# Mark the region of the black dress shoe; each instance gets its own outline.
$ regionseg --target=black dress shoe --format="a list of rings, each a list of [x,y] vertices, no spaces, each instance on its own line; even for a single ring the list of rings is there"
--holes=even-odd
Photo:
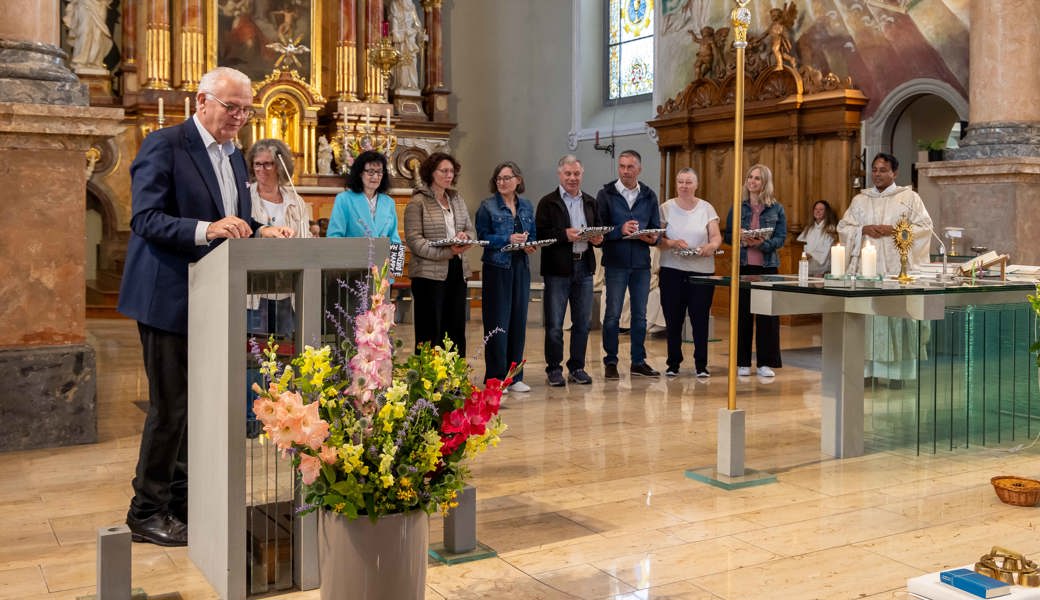
[[[660,373],[644,362],[637,365],[632,365],[631,372],[634,375],[638,375],[648,377],[659,377]]]
[[[132,534],[132,541],[151,543],[162,546],[173,547],[187,545],[187,525],[169,513],[159,513],[145,519],[138,519],[128,516],[126,522]]]
[[[550,387],[562,387],[566,385],[562,372],[562,370],[554,370],[547,373],[547,382]]]
[[[604,378],[610,380],[616,380],[620,379],[620,375],[616,364],[606,364],[604,371]]]

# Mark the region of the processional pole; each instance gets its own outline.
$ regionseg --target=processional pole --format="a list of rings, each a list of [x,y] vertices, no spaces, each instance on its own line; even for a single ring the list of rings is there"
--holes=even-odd
[[[728,402],[727,409],[720,409],[718,423],[717,471],[732,478],[744,476],[744,412],[737,410],[736,387],[740,277],[740,250],[742,169],[744,115],[745,49],[747,45],[747,34],[751,19],[751,12],[746,6],[750,0],[735,0],[737,5],[731,12],[731,22],[734,34],[734,47],[736,51],[735,108],[735,123],[733,169],[732,235],[731,272],[730,288]]]

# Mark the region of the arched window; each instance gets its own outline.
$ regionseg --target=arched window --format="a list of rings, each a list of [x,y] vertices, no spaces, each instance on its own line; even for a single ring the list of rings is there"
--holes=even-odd
[[[654,0],[604,0],[607,12],[607,46],[607,74],[606,97],[609,103],[636,98],[642,99],[652,93],[654,81],[653,63],[654,51]]]

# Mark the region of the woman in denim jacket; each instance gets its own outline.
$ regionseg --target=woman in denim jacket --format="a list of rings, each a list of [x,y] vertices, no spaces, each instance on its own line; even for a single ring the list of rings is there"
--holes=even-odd
[[[482,254],[482,316],[485,335],[485,382],[490,378],[504,379],[511,363],[523,360],[530,289],[529,255],[535,248],[506,252],[500,251],[506,245],[536,240],[533,206],[528,200],[519,196],[525,189],[521,171],[515,163],[507,161],[495,167],[488,187],[494,195],[484,200],[477,211],[475,223],[478,239],[489,241]],[[510,390],[518,392],[530,392],[530,387],[522,381],[522,372],[517,374]]]
[[[778,250],[784,245],[786,237],[786,218],[783,206],[775,199],[771,170],[764,165],[756,164],[749,169],[742,194],[741,231],[772,228],[772,233],[767,236],[752,236],[740,235],[740,275],[777,274],[779,264]],[[757,374],[763,377],[775,377],[774,369],[782,366],[779,335],[779,318],[775,316],[752,315],[750,311],[750,289],[741,288],[739,294],[738,321],[738,347],[737,356],[738,376],[749,376],[751,372],[751,342],[754,335],[756,344]],[[732,207],[728,215],[724,238],[727,243],[732,243]]]

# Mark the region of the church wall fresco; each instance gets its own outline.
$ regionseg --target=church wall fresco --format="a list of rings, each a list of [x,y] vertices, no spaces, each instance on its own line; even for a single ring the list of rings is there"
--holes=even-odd
[[[851,77],[852,83],[870,99],[862,116],[869,118],[889,92],[905,81],[920,78],[936,79],[947,83],[966,97],[968,88],[969,0],[798,0],[791,30],[791,54],[801,63],[842,78]],[[704,52],[731,52],[732,36],[708,46],[704,34],[729,27],[729,14],[735,3],[727,0],[661,0],[661,16],[657,52],[655,106],[675,96],[690,82],[703,74],[694,71],[705,68]],[[766,32],[772,23],[770,9],[782,9],[785,3],[777,0],[751,0],[748,6],[752,12],[751,32]],[[757,49],[760,56],[771,50],[766,42]],[[749,60],[756,60],[755,52],[749,48]]]

